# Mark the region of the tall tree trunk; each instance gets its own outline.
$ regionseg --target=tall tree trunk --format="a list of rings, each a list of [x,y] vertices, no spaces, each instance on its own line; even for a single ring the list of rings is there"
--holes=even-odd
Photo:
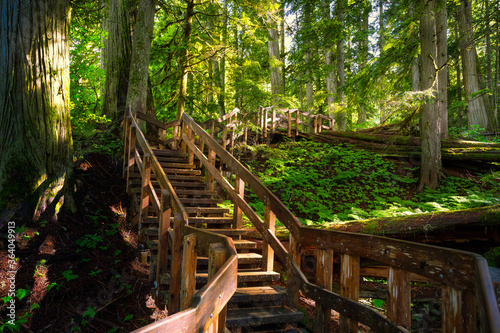
[[[304,17],[303,30],[304,28],[307,35],[306,40],[306,52],[305,56],[306,68],[306,101],[307,111],[311,113],[312,111],[314,86],[312,70],[313,65],[311,59],[312,59],[311,50],[311,41],[310,30],[312,19],[312,5],[310,1],[306,1],[304,8]]]
[[[344,48],[345,44],[345,40],[343,36],[341,36],[338,42],[337,49],[337,70],[339,82],[337,95],[339,96],[340,110],[337,114],[336,120],[338,125],[339,130],[346,130],[346,116],[344,108],[345,108],[345,95],[343,90],[345,85],[345,52]],[[345,14],[346,0],[338,0],[337,5],[337,18],[341,31],[344,31],[345,19]]]
[[[491,43],[491,35],[490,20],[491,22],[490,13],[490,9],[489,0],[484,0],[485,12],[484,22],[485,26],[484,30],[485,36],[485,54],[486,76],[485,74],[486,80],[486,85],[490,92],[489,99],[490,107],[492,107],[492,110],[496,110],[493,107],[494,103],[493,96],[492,92],[493,92],[492,70]]]
[[[286,0],[281,0],[280,7],[280,60],[282,64],[282,70],[281,68],[282,76],[282,89],[284,95],[286,92],[286,87],[285,58],[286,54],[285,49],[285,10]]]
[[[384,33],[385,35],[384,26],[384,0],[379,0],[379,38],[378,43],[380,55],[382,55],[385,43],[385,38]],[[383,100],[382,100],[379,106],[380,121],[381,125],[385,120],[385,104]],[[384,89],[384,86],[383,77],[379,79],[381,80],[380,87],[380,89],[383,93]]]
[[[474,39],[471,2],[468,0],[462,0],[459,6],[457,6],[457,11],[459,22],[459,30],[460,34],[459,43],[461,52],[464,83],[465,99],[467,103],[468,110],[467,114],[468,128],[471,129],[475,126],[479,126],[479,128],[483,128],[488,131],[493,130],[494,125],[490,108],[489,108],[487,95],[483,93],[477,96],[479,91],[483,89],[478,68],[476,49]]]
[[[456,64],[457,87],[457,98],[458,102],[461,102],[463,98],[462,95],[462,76],[460,68],[460,61],[457,61]],[[460,128],[464,127],[463,126],[463,110],[462,106],[457,107],[458,127]],[[455,24],[454,28],[455,32],[455,37],[456,35],[458,39],[458,24],[459,24],[457,20],[455,20]]]
[[[336,78],[335,57],[335,49],[331,29],[328,28],[325,32],[325,38],[324,42],[325,48],[325,61],[326,79],[327,101],[327,111],[329,116],[333,118],[334,116],[334,109],[335,95],[337,88],[336,84],[337,82]],[[326,0],[322,0],[323,14],[323,20],[327,23],[331,22],[330,2]]]
[[[177,104],[177,114],[176,118],[180,119],[185,110],[185,104],[187,96],[188,67],[188,54],[189,42],[191,35],[192,26],[192,22],[194,14],[194,4],[196,0],[188,0],[187,3],[186,14],[184,22],[184,32],[183,37],[181,43],[181,51],[179,59],[180,72],[178,97]]]
[[[441,145],[439,129],[439,119],[435,99],[434,101],[423,104],[421,111],[421,129],[422,151],[419,186],[418,187],[420,191],[427,187],[435,190],[439,185],[439,180],[442,172],[441,155]],[[436,32],[436,28],[434,19],[435,11],[435,0],[420,0],[422,13],[420,19],[421,62],[422,64],[421,86],[423,90],[431,89],[435,95],[436,91],[436,71],[434,63],[436,56],[436,42],[435,38]]]
[[[64,201],[73,209],[71,178],[72,174],[72,138],[70,122],[69,36],[70,24],[70,2],[65,0],[13,0],[0,2],[0,13],[2,20],[0,27],[0,40],[3,50],[0,54],[0,142],[0,201],[28,202],[28,204],[16,218],[30,220],[45,212],[55,217],[60,206]]]
[[[272,5],[272,12],[268,14],[269,34],[268,46],[269,60],[270,72],[271,86],[272,102],[274,106],[279,106],[282,104],[283,92],[283,88],[282,81],[283,83],[281,56],[280,57],[279,45],[280,39],[278,33],[278,29],[279,23],[276,18],[279,11],[279,6],[276,0],[273,0]]]
[[[371,11],[371,5],[369,1],[365,0],[362,4],[363,8],[362,7],[361,28],[363,38],[361,43],[360,52],[360,59],[359,70],[361,71],[366,67],[368,59],[368,53],[369,43],[368,39],[369,31],[369,15]],[[360,104],[358,115],[357,124],[359,125],[363,124],[366,120],[367,114],[365,99],[364,97]],[[362,96],[366,96],[366,90],[361,86],[361,96]]]
[[[436,64],[439,70],[437,76],[437,111],[439,116],[440,132],[440,136],[444,139],[448,138],[448,99],[447,95],[448,81],[448,68],[447,64],[448,58],[447,48],[448,50],[447,39],[447,21],[448,17],[447,12],[447,4],[446,0],[436,0],[436,39],[437,47]]]
[[[102,109],[103,114],[113,118],[117,118],[123,115],[127,100],[128,82],[130,67],[131,42],[130,25],[130,15],[128,5],[129,2],[124,0],[110,0],[108,7],[108,18],[107,22],[108,34],[105,45],[106,63],[105,61],[106,75],[104,89]]]
[[[411,69],[412,87],[412,91],[417,92],[415,91],[420,91],[420,83],[419,62],[419,58],[417,54],[413,59],[412,62]],[[409,5],[409,12],[411,18],[415,15],[415,3],[411,2]],[[415,37],[413,38],[418,38],[418,31],[413,30],[411,34]]]
[[[139,4],[134,32],[133,36],[132,53],[126,107],[131,106],[133,110],[148,114],[156,119],[156,114],[148,108],[148,90],[149,68],[149,62],[156,4],[156,0],[140,0]]]
[[[219,68],[219,74],[218,76],[220,84],[219,87],[220,93],[218,96],[219,116],[221,117],[226,114],[225,105],[225,93],[226,75],[225,70],[226,72],[226,50],[225,50],[227,42],[228,30],[228,9],[227,0],[224,0],[223,26],[223,31],[222,44],[224,49],[221,58]]]

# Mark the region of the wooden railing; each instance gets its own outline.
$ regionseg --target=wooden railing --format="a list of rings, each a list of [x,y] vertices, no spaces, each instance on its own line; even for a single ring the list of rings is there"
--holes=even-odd
[[[136,121],[130,109],[125,113],[124,132],[124,173],[126,177],[128,190],[130,175],[135,169],[141,173],[141,192],[139,218],[139,235],[143,220],[149,216],[150,202],[159,221],[159,237],[155,283],[159,287],[161,273],[170,273],[170,287],[168,307],[169,317],[137,330],[134,332],[177,332],[182,331],[191,332],[198,331],[223,332],[225,321],[226,305],[236,289],[237,281],[237,254],[232,240],[224,236],[188,226],[188,216],[185,210]],[[195,276],[197,255],[209,256],[209,282],[201,289],[195,293],[196,278]],[[151,181],[152,172],[161,188],[159,199]],[[169,249],[172,259],[168,262]],[[157,303],[161,297],[157,294]],[[178,122],[169,124],[175,126]],[[173,223],[170,222],[173,215]]]
[[[442,284],[442,332],[474,332],[479,325],[481,332],[500,332],[500,316],[486,260],[482,257],[473,253],[431,246],[383,237],[309,228],[302,226],[299,220],[281,203],[279,199],[188,115],[184,114],[181,119],[182,130],[180,134],[181,150],[192,158],[196,157],[206,169],[209,185],[215,181],[223,188],[234,203],[234,227],[240,227],[243,212],[263,237],[263,269],[273,270],[274,254],[287,267],[287,287],[290,305],[296,307],[299,300],[299,290],[306,296],[314,300],[318,306],[317,317],[317,331],[328,330],[330,318],[330,308],[341,314],[341,332],[357,332],[358,321],[378,332],[407,332],[410,328],[411,315],[410,290],[410,274],[415,273]],[[359,303],[360,257],[378,262],[389,267],[388,282],[387,316]],[[310,283],[300,269],[301,250],[316,249],[318,264],[316,284]],[[246,201],[244,194],[245,185],[255,193],[265,206],[264,222]],[[333,252],[341,253],[340,295],[332,291]],[[277,238],[274,232],[276,218],[290,231],[290,246],[288,251]],[[225,177],[214,164],[217,156],[234,177]]]

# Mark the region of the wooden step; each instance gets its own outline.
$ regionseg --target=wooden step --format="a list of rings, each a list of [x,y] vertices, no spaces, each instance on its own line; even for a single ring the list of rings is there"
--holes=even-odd
[[[216,196],[218,192],[214,191],[210,191],[206,190],[202,191],[198,190],[180,189],[179,189],[174,192],[179,196],[188,195],[192,195],[197,197],[208,196]]]
[[[154,156],[169,157],[173,157],[171,156],[178,157],[187,157],[187,154],[180,153],[179,151],[173,150],[168,150],[152,149],[152,152],[156,155]]]
[[[171,181],[176,181],[195,182],[203,182],[205,181],[205,177],[204,176],[200,176],[180,175],[170,175],[170,174],[166,177]]]
[[[203,229],[205,230],[223,235],[228,236],[236,236],[243,235],[247,233],[247,230],[245,229]]]
[[[159,230],[156,228],[145,228],[141,230],[141,234],[142,233],[147,236],[154,236],[158,237],[159,234]]]
[[[253,249],[257,248],[257,243],[252,241],[244,240],[233,240],[234,245],[237,250],[240,249]]]
[[[233,218],[231,217],[189,217],[189,220],[188,220],[190,224],[200,224],[204,223],[211,224],[229,224],[233,223]]]
[[[303,315],[300,311],[287,308],[283,306],[277,307],[248,308],[242,309],[231,309],[227,310],[226,325],[229,328],[234,327],[255,326],[259,326],[272,324],[295,323],[299,322],[303,319]]]
[[[204,205],[214,205],[223,203],[223,200],[221,199],[201,198],[183,198],[181,197],[180,199],[181,203],[186,204],[197,205],[195,204]]]
[[[229,213],[229,209],[217,207],[185,207],[185,211],[189,214],[189,213],[208,214],[222,214]]]
[[[186,182],[174,181],[170,181],[171,184],[176,192],[179,189],[191,188],[189,189],[195,188],[206,189],[206,183],[198,182]]]
[[[201,170],[182,169],[164,168],[164,172],[166,173],[169,178],[171,174],[187,175],[191,175],[196,176],[201,175]]]
[[[278,286],[270,287],[272,286],[261,286],[257,287],[250,287],[238,288],[228,303],[239,303],[262,302],[273,302],[280,303],[286,300],[286,289],[282,287]]]
[[[238,278],[238,283],[259,282],[270,282],[274,281],[279,280],[280,274],[276,272],[270,271],[265,271],[254,269],[256,270],[242,270],[237,272]],[[208,272],[201,271],[196,273],[196,284],[206,284],[208,279]],[[161,274],[160,284],[170,284],[170,274]]]
[[[238,263],[239,265],[256,264],[260,264],[262,261],[262,255],[255,253],[238,253],[237,255],[238,259]]]
[[[164,168],[183,169],[194,169],[196,166],[194,164],[184,163],[178,163],[162,162],[163,158],[158,158],[159,161],[161,166]]]

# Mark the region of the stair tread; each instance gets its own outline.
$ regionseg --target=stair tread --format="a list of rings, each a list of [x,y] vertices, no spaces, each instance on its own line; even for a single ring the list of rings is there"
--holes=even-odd
[[[212,214],[214,213],[218,213],[222,214],[229,213],[229,209],[218,207],[185,207],[185,211],[188,213],[208,213]]]
[[[303,319],[303,315],[300,311],[281,306],[275,307],[248,308],[240,309],[228,309],[227,314],[226,323],[227,327],[244,326],[256,326],[270,324],[288,323],[299,322]]]
[[[213,196],[217,195],[217,192],[215,191],[210,191],[206,190],[202,191],[198,190],[192,190],[180,189],[175,191],[178,196],[181,195],[185,195],[204,196]]]
[[[189,223],[206,223],[210,224],[211,223],[217,224],[232,223],[234,218],[230,217],[188,217]]]
[[[223,203],[223,200],[221,199],[201,198],[182,198],[182,197],[178,199],[180,199],[181,203],[192,204],[218,204]]]
[[[238,278],[238,283],[247,282],[265,281],[269,282],[278,280],[280,278],[280,274],[276,272],[272,271],[252,270],[239,270],[237,274]],[[207,282],[208,278],[208,272],[204,271],[197,271],[196,276],[196,284],[203,284]],[[170,280],[170,274],[162,274],[160,280],[160,284],[169,284]]]
[[[203,230],[229,236],[230,235],[234,236],[235,235],[242,235],[247,233],[247,230],[245,229],[231,229],[227,228],[229,229],[203,229]]]
[[[204,184],[205,178],[204,176],[181,175],[180,175],[172,174],[174,175],[168,174],[167,177],[170,180],[179,180],[193,182],[203,182]]]
[[[278,286],[273,287],[269,286],[260,286],[256,287],[246,287],[238,288],[230,300],[230,303],[254,302],[271,301],[283,301],[286,297],[286,292],[285,288]]]
[[[201,175],[201,170],[186,169],[168,168],[162,166],[163,168],[163,169],[167,175],[175,174],[188,175],[192,175],[196,176]]]
[[[252,241],[244,240],[233,240],[234,246],[235,244],[236,249],[248,249],[255,248],[257,247],[257,243]]]
[[[176,192],[179,188],[200,188],[205,189],[207,185],[203,182],[184,182],[174,181],[170,181],[172,188],[173,186]]]
[[[172,156],[179,157],[177,156],[187,157],[187,154],[180,153],[179,151],[173,150],[154,149],[152,149],[152,152],[157,156],[168,157]]]
[[[185,163],[179,163],[163,162],[161,158],[158,158],[159,161],[161,166],[164,168],[183,169],[194,169],[197,167],[193,164]]]

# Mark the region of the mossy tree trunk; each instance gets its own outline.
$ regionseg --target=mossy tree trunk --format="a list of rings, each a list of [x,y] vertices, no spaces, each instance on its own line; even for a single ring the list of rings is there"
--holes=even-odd
[[[0,54],[0,137],[0,206],[11,201],[29,203],[23,209],[22,217],[27,219],[36,218],[45,211],[55,218],[60,205],[65,201],[72,206],[71,186],[67,185],[72,175],[72,140],[70,122],[69,36],[70,24],[70,2],[65,0],[10,0],[0,2],[0,12],[2,19],[0,39],[3,50]]]
[[[335,96],[337,88],[336,72],[335,61],[335,49],[334,38],[332,29],[327,29],[325,33],[325,38],[324,42],[325,48],[325,60],[326,80],[327,102],[328,115],[333,118],[335,116],[334,112],[334,108]],[[325,25],[331,25],[332,21],[330,6],[330,2],[326,0],[322,0],[323,18]]]
[[[149,62],[156,4],[156,0],[141,0],[139,3],[133,38],[131,62],[126,106],[131,106],[133,110],[148,114],[152,117],[156,118],[154,107],[149,107],[148,102],[148,94]]]
[[[124,112],[127,100],[128,81],[130,70],[131,45],[130,20],[130,0],[109,0],[107,12],[107,29],[108,35],[105,44],[105,63],[106,77],[104,86],[102,110],[103,114],[115,119],[118,119]]]
[[[282,71],[283,67],[282,65],[279,47],[280,37],[279,39],[278,28],[279,24],[278,20],[280,7],[277,1],[272,1],[271,6],[270,13],[268,13],[269,35],[268,46],[271,88],[272,98],[272,104],[275,106],[281,106],[282,100],[284,94],[283,87],[283,75]]]
[[[418,189],[422,191],[425,187],[436,189],[439,185],[439,179],[442,173],[441,151],[441,147],[439,127],[439,117],[435,100],[423,105],[421,111],[421,134],[422,146],[420,176]],[[431,89],[435,94],[436,90],[436,71],[434,63],[437,48],[436,44],[435,7],[435,0],[421,0],[420,34],[422,63],[421,88],[424,90]]]
[[[344,109],[345,105],[345,95],[343,91],[345,84],[345,39],[342,35],[338,41],[337,48],[337,62],[338,84],[338,93],[340,106],[341,110],[337,114],[336,120],[337,124],[339,130],[345,131],[346,127],[346,114]],[[345,9],[347,6],[347,0],[338,0],[336,9],[338,13],[336,13],[340,31],[343,31],[345,27]]]

